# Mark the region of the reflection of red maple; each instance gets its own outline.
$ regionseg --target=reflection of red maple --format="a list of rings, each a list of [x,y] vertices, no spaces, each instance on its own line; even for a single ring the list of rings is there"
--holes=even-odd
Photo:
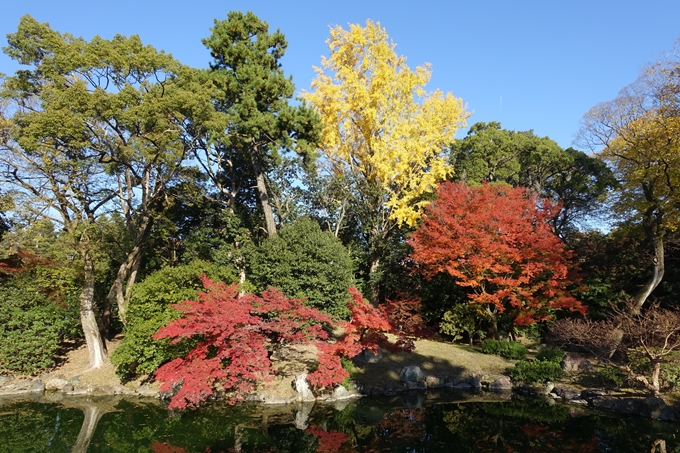
[[[312,425],[305,431],[316,437],[319,443],[317,449],[316,448],[317,453],[338,453],[342,451],[341,448],[344,444],[350,440],[349,436],[342,432],[333,430],[325,431],[316,425]]]
[[[419,272],[428,277],[441,273],[447,273],[456,279],[457,284],[470,289],[470,302],[487,306],[490,313],[502,313],[507,310],[517,324],[522,325],[549,319],[553,310],[564,309],[584,313],[586,308],[570,294],[567,287],[576,283],[570,264],[571,253],[549,227],[549,219],[557,208],[547,200],[540,200],[524,188],[514,188],[504,185],[484,185],[476,187],[446,182],[440,185],[437,199],[428,206],[424,220],[409,241],[414,250],[410,257],[419,267]]]
[[[531,447],[522,451],[533,452],[546,452],[575,453],[592,453],[597,451],[601,451],[601,446],[596,436],[591,437],[589,441],[584,442],[580,439],[576,439],[564,438],[560,432],[551,430],[549,428],[536,425],[526,425],[522,427],[521,431],[527,435],[529,441],[524,444]],[[554,441],[558,441],[556,445]]]
[[[170,323],[155,334],[153,338],[172,338],[174,343],[185,337],[198,337],[201,341],[183,358],[178,358],[161,366],[156,372],[156,379],[162,382],[160,390],[164,392],[173,391],[173,385],[181,385],[180,389],[172,398],[168,408],[184,409],[188,406],[195,407],[213,395],[217,385],[231,394],[231,402],[254,390],[257,383],[270,377],[273,371],[267,346],[273,343],[286,343],[301,344],[327,338],[327,333],[321,328],[321,323],[331,324],[331,318],[315,309],[304,306],[301,300],[288,300],[277,290],[268,290],[257,296],[250,294],[238,298],[238,287],[214,282],[204,276],[203,283],[208,292],[199,293],[199,301],[186,301],[175,306],[183,313],[183,317]]]
[[[389,437],[395,437],[399,439],[418,439],[423,437],[425,430],[425,409],[403,409],[386,412],[378,426],[385,432],[389,433]]]
[[[151,446],[151,451],[155,453],[189,453],[186,449],[179,447],[174,446],[168,442],[164,442],[162,443],[158,442],[154,442]]]

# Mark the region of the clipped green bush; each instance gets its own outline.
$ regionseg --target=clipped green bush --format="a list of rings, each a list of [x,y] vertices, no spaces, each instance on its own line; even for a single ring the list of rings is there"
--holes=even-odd
[[[540,349],[537,355],[537,360],[552,362],[559,364],[561,363],[565,353],[560,349],[556,347],[547,346]]]
[[[564,373],[559,363],[549,361],[539,360],[528,361],[521,360],[516,363],[514,367],[508,370],[508,374],[511,379],[516,382],[523,382],[527,384],[542,383],[548,381],[554,381],[560,379]]]
[[[627,378],[627,373],[620,369],[612,366],[607,366],[598,370],[596,374],[600,382],[604,387],[609,388],[613,388],[618,389],[623,385]]]
[[[348,251],[337,237],[327,231],[322,231],[317,222],[308,218],[300,218],[293,223],[282,228],[278,235],[265,240],[255,253],[250,258],[248,278],[254,283],[259,292],[271,287],[276,287],[289,298],[306,299],[305,305],[316,308],[327,314],[347,319],[349,312],[347,304],[350,298],[347,288],[354,285],[352,261]]]
[[[172,345],[168,339],[159,340],[151,338],[159,329],[179,317],[181,313],[170,305],[187,300],[197,300],[197,292],[204,289],[200,276],[204,274],[213,280],[228,283],[234,283],[238,280],[228,269],[200,260],[195,260],[187,264],[174,267],[166,267],[153,273],[133,287],[127,313],[127,323],[124,328],[125,337],[110,359],[117,367],[116,373],[123,379],[130,379],[138,376],[151,374],[163,363],[185,354],[195,345],[191,338]]]
[[[515,342],[489,339],[482,342],[481,348],[483,353],[497,355],[508,359],[519,360],[524,359],[527,353],[527,348],[522,344]]]

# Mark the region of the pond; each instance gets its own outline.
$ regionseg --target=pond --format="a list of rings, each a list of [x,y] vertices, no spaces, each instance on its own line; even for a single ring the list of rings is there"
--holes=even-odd
[[[161,402],[154,400],[127,400],[115,398],[72,398],[59,401],[39,400],[0,401],[0,452],[144,452],[167,453],[204,452],[329,452],[587,452],[678,452],[680,448],[677,438],[680,425],[630,417],[537,399],[523,399],[515,396],[504,402],[493,396],[450,393],[429,402],[423,393],[384,398],[368,398],[334,405],[316,404],[277,406],[212,404],[197,410],[180,414],[169,412]]]

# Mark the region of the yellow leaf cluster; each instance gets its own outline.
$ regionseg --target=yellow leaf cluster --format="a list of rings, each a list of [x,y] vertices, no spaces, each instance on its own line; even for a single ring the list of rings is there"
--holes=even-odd
[[[428,64],[412,70],[407,66],[405,57],[398,55],[384,28],[369,20],[364,28],[357,24],[351,24],[348,30],[338,26],[332,28],[329,40],[330,58],[323,57],[321,67],[315,67],[316,77],[312,83],[312,91],[302,95],[321,115],[323,127],[321,149],[332,164],[335,171],[359,173],[370,184],[381,188],[387,193],[383,205],[375,208],[387,210],[389,218],[399,224],[415,225],[421,214],[424,204],[423,195],[433,191],[438,183],[452,173],[452,169],[444,155],[445,148],[453,141],[456,131],[465,125],[465,120],[469,115],[460,99],[438,90],[428,94],[424,88],[432,75]]]
[[[680,118],[676,116],[663,115],[658,112],[652,111],[640,117],[631,120],[619,130],[618,134],[602,152],[601,157],[610,163],[620,177],[623,188],[622,200],[625,207],[632,208],[642,212],[652,204],[663,212],[666,229],[675,230],[680,222],[680,216],[676,207],[680,205],[680,131]]]

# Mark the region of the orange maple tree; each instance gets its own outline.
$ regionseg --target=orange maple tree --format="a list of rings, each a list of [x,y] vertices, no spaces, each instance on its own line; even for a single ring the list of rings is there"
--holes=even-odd
[[[540,199],[526,189],[499,184],[495,185],[486,184],[476,187],[445,182],[438,188],[438,198],[427,207],[424,220],[408,241],[414,250],[410,256],[418,272],[429,278],[441,273],[449,273],[459,286],[469,288],[469,302],[485,308],[497,335],[497,315],[503,313],[510,316],[518,326],[551,319],[555,310],[567,310],[585,313],[586,308],[572,296],[568,288],[579,283],[579,278],[572,263],[573,253],[567,249],[550,227],[549,220],[560,207],[548,200]]]

